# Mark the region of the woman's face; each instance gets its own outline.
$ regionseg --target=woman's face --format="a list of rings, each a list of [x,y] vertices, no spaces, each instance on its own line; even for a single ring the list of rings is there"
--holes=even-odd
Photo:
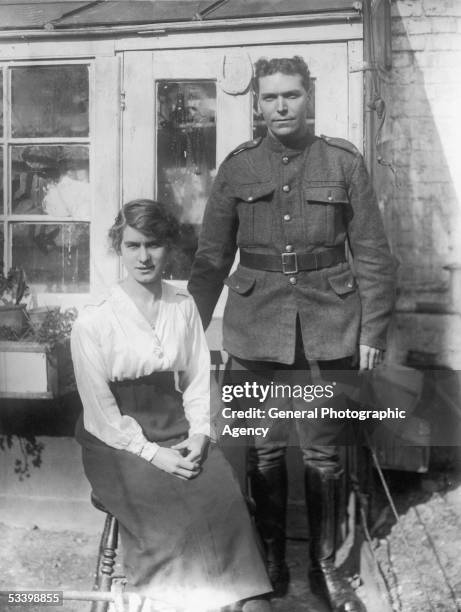
[[[131,278],[142,284],[153,284],[160,283],[163,271],[167,262],[168,256],[168,249],[166,246],[157,244],[155,236],[147,235],[127,225],[123,231],[120,250],[123,263],[128,274]]]

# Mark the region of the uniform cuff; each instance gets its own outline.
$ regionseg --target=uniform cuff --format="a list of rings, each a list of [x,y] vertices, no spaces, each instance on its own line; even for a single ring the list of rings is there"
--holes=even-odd
[[[382,350],[386,350],[386,342],[381,339],[377,339],[376,337],[368,337],[364,335],[360,337],[359,344]]]

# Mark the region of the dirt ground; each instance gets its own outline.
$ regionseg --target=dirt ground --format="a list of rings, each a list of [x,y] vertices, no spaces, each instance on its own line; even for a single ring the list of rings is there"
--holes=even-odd
[[[391,473],[388,478],[393,494],[399,519],[397,523],[389,506],[384,504],[375,525],[373,543],[373,550],[381,569],[383,579],[389,592],[392,609],[399,612],[457,612],[461,610],[461,472],[433,472],[424,476],[405,474],[403,478]]]
[[[59,532],[45,531],[37,528],[29,530],[10,527],[0,523],[0,540],[2,544],[0,551],[0,589],[90,590],[92,585],[98,545],[97,537],[71,531]],[[289,545],[290,568],[292,576],[290,592],[285,598],[274,601],[275,612],[300,612],[308,609],[314,612],[327,612],[327,608],[309,592],[305,575],[306,543],[291,541]],[[89,612],[91,606],[88,602],[66,601],[62,607],[54,608],[47,606],[9,606],[0,600],[0,611],[5,612],[43,612],[55,609],[61,612]],[[121,567],[117,564],[115,573],[122,575]]]
[[[435,472],[425,475],[389,472],[385,474],[390,484],[400,521],[398,525],[382,492],[377,492],[374,523],[371,527],[372,547],[375,560],[371,562],[372,572],[389,590],[388,603],[380,603],[370,593],[369,584],[359,587],[358,592],[367,605],[368,612],[382,612],[386,609],[400,612],[455,612],[461,609],[461,472]],[[70,531],[64,532],[14,528],[0,524],[0,590],[25,589],[90,590],[92,585],[98,545],[97,537]],[[310,593],[306,578],[307,534],[302,509],[296,508],[290,518],[288,558],[292,578],[289,593],[285,598],[272,601],[275,612],[327,612],[327,607]],[[0,611],[5,612],[45,612],[50,606],[9,606],[0,599]],[[58,609],[62,612],[89,612],[90,603],[69,601]],[[121,574],[121,568],[117,564],[115,572]]]

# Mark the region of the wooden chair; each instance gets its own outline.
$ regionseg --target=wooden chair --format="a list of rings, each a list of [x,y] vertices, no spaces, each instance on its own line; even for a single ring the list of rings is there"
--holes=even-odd
[[[105,523],[100,542],[96,569],[95,574],[95,580],[93,588],[94,591],[111,591],[115,561],[118,543],[118,521],[104,506],[92,491],[91,496],[91,501],[94,507],[102,512],[106,513]],[[109,603],[105,601],[96,601],[92,603],[91,612],[107,612]]]

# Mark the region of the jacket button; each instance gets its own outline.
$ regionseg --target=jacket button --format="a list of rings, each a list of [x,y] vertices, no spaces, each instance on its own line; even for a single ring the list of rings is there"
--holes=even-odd
[[[348,288],[352,288],[353,287],[353,283],[352,281],[348,281],[346,284],[346,285]]]
[[[331,194],[327,196],[327,200],[330,201],[334,200],[333,199],[332,195]]]
[[[248,202],[252,202],[254,201],[254,197],[253,196],[249,196],[247,199]]]
[[[289,253],[293,251],[293,246],[291,245],[286,245],[285,250],[285,251]]]
[[[282,157],[282,163],[286,165],[287,164],[289,163],[289,159],[286,155]]]
[[[293,276],[289,278],[289,282],[293,285],[296,285],[297,284],[297,280],[296,277]]]
[[[290,192],[291,188],[290,189],[290,185],[286,184],[282,186],[282,191],[286,193]]]
[[[291,220],[291,216],[289,214],[285,214],[283,217],[284,221],[289,221]]]

